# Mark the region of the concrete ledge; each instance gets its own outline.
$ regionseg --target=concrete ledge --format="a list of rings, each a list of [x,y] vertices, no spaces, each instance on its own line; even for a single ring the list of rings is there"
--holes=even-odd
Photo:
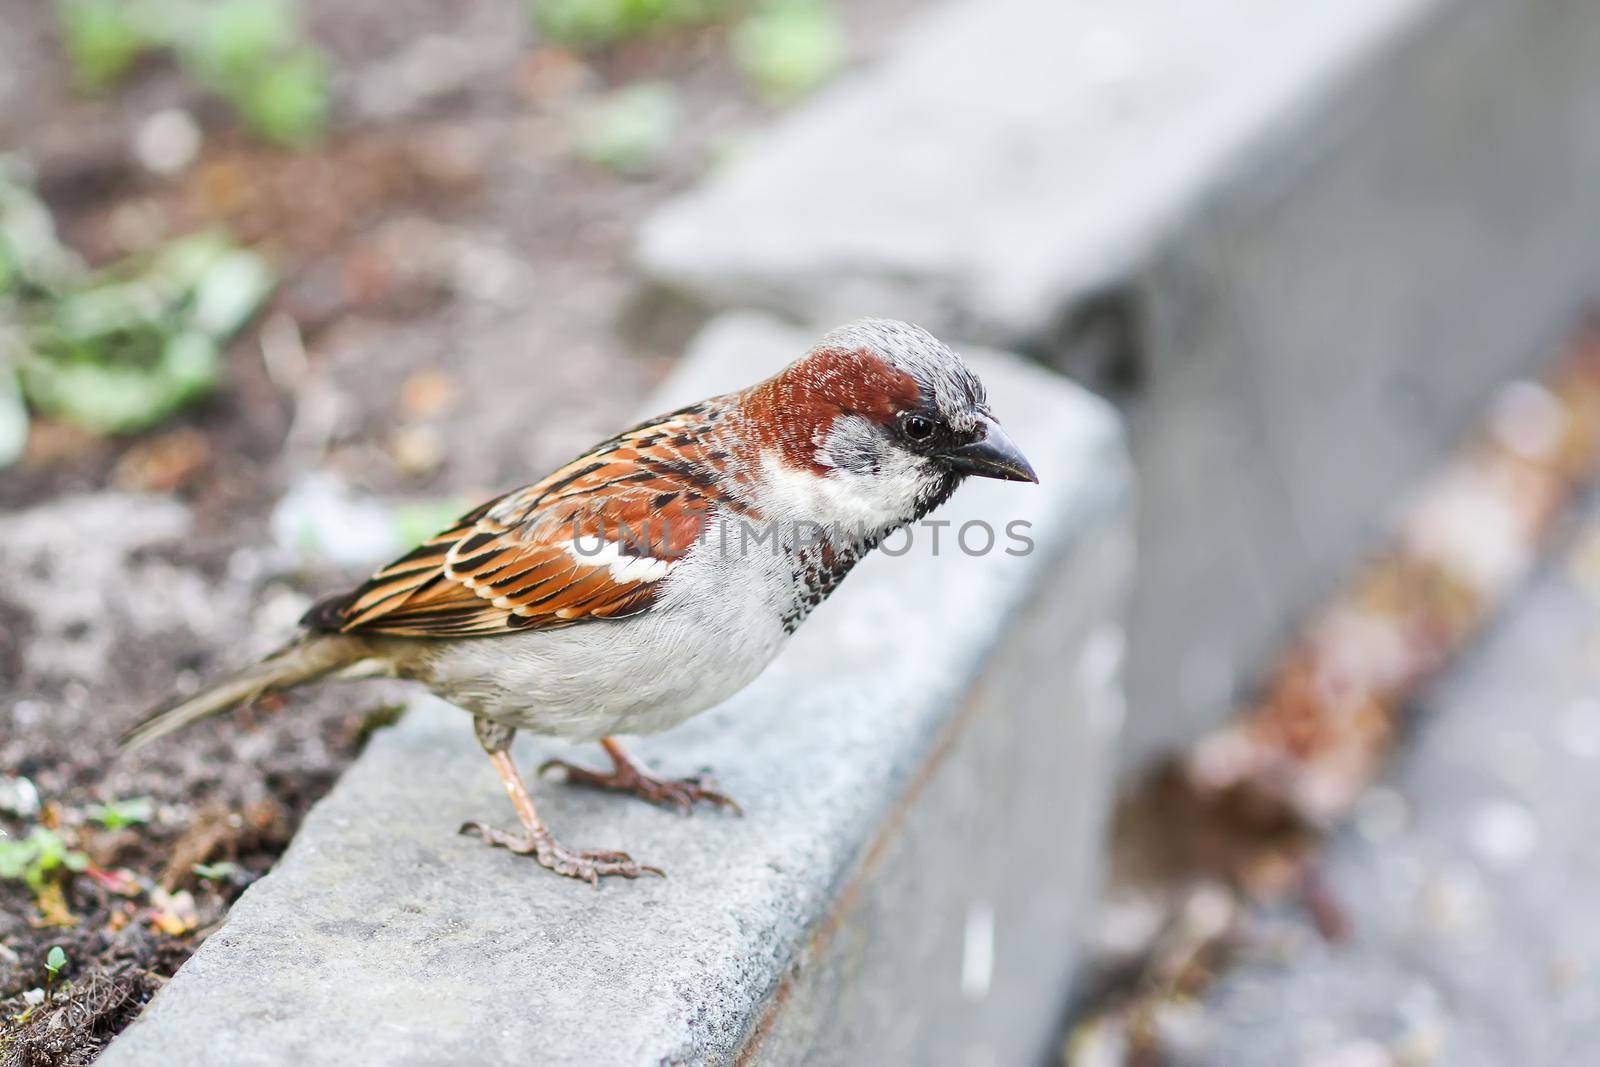
[[[649,219],[638,241],[638,259],[648,274],[713,306],[752,305],[822,323],[892,309],[940,331],[1036,347],[1082,297],[1123,285],[1224,180],[1235,178],[1240,154],[1314,98],[1355,61],[1446,0],[1351,0],[1331,5],[1245,0],[1199,5],[1180,0],[1069,2],[1054,0],[950,0],[935,5],[901,35],[887,58],[781,122],[725,170]]]
[[[1452,443],[1497,386],[1565,330],[1600,278],[1600,244],[1580,221],[1600,217],[1600,6],[1580,0],[1351,0],[1335,4],[1180,0],[958,0],[934,7],[886,60],[779,125],[727,170],[660,213],[643,230],[638,258],[659,282],[714,306],[751,305],[823,323],[863,313],[908,317],[956,335],[1033,352],[1126,393],[1140,490],[1139,561],[1129,645],[1129,762],[1181,743],[1221,720],[1309,603],[1369,547],[1389,504]]]
[[[969,484],[936,518],[1030,521],[1035,550],[1027,555],[910,552],[865,562],[760,681],[722,707],[641,747],[657,765],[685,772],[709,764],[748,811],[744,820],[702,811],[690,820],[631,801],[538,784],[540,808],[570,843],[626,849],[669,870],[669,880],[607,885],[598,893],[453,833],[463,819],[512,817],[462,714],[426,699],[394,730],[381,734],[310,817],[278,869],[242,897],[229,919],[100,1061],[107,1065],[344,1063],[424,1064],[798,1062],[1027,1062],[1045,1051],[1072,978],[1076,937],[1093,901],[1116,730],[1121,718],[1119,602],[1131,567],[1128,474],[1117,421],[1107,407],[1056,377],[1004,355],[974,355],[1000,416],[1036,462],[1043,485]],[[810,338],[746,317],[715,322],[660,398],[660,407],[754,378],[801,352]],[[516,753],[524,768],[561,747],[529,739]]]

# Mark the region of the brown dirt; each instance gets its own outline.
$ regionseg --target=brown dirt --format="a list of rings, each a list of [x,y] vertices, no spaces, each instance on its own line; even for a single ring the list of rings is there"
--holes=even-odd
[[[311,568],[274,550],[266,520],[285,487],[311,470],[332,472],[359,493],[462,499],[530,480],[626,420],[667,368],[695,319],[649,314],[626,265],[634,227],[656,203],[694,180],[729,139],[761,126],[769,114],[741,91],[719,28],[686,32],[581,58],[538,44],[519,6],[498,0],[319,0],[306,4],[313,38],[334,55],[336,126],[323,146],[299,154],[268,148],[234,131],[230,118],[160,59],[144,63],[123,88],[92,101],[72,90],[48,3],[0,0],[0,143],[31,162],[68,243],[98,263],[218,222],[270,254],[286,279],[271,309],[231,349],[223,388],[206,404],[141,437],[106,441],[62,425],[36,425],[23,463],[0,473],[0,524],[61,507],[49,547],[0,545],[0,788],[26,777],[45,801],[40,813],[0,810],[0,829],[15,839],[48,825],[93,862],[86,872],[53,877],[47,892],[0,880],[0,1064],[87,1064],[219,922],[242,889],[270,867],[305,813],[355,755],[374,725],[390,720],[393,692],[382,687],[323,691],[238,712],[127,759],[116,758],[114,737],[146,707],[261,649],[304,601],[356,576]],[[666,79],[682,90],[686,127],[653,177],[626,180],[573,158],[568,135],[573,114],[600,90],[644,78]],[[130,147],[144,118],[171,105],[190,109],[206,132],[202,156],[177,179],[142,171]],[[110,490],[158,495],[187,509],[181,528],[131,536],[120,519],[73,522],[73,501]],[[430,34],[462,42],[460,71],[448,83],[398,100],[386,91],[402,55]],[[857,53],[865,53],[909,7],[909,0],[855,0],[842,5]],[[91,806],[133,797],[154,800],[149,822],[110,831],[90,818]],[[153,519],[151,498],[116,497],[131,526]],[[49,610],[58,594],[90,605],[65,622]],[[59,944],[69,963],[51,980],[44,959]],[[232,873],[207,881],[194,866],[233,863]]]

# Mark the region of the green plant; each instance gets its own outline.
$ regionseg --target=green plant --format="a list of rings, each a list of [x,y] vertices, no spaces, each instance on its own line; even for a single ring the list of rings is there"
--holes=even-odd
[[[327,64],[321,53],[302,43],[293,6],[283,0],[220,0],[210,5],[194,31],[175,35],[180,55],[201,80],[227,99],[254,130],[266,137],[288,144],[304,143],[316,137],[325,129],[328,105]]]
[[[296,7],[292,0],[58,0],[57,9],[64,47],[79,84],[89,91],[104,91],[116,83],[143,53],[160,50],[173,53],[187,74],[229,102],[245,123],[262,136],[290,145],[308,142],[325,130],[328,108],[328,70],[324,55],[304,41]]]
[[[829,0],[767,0],[736,27],[731,40],[736,61],[759,95],[772,103],[783,104],[806,94],[832,77],[842,65],[846,54],[844,32]]]
[[[18,402],[19,396],[35,409],[104,434],[143,430],[209,393],[219,377],[221,347],[247,322],[271,292],[275,279],[264,261],[218,232],[191,235],[98,272],[91,272],[57,242],[51,217],[28,187],[21,170],[0,157],[0,259],[10,266],[0,293],[0,468],[18,457],[26,434],[26,411]]]
[[[154,815],[155,803],[152,798],[145,796],[116,801],[105,805],[92,806],[87,813],[91,819],[107,829],[114,830],[149,822]]]
[[[274,281],[264,263],[252,253],[237,249],[221,234],[205,233],[174,241],[150,256],[119,265],[55,300],[45,313],[34,318],[29,332],[29,352],[20,363],[23,391],[35,408],[102,434],[137,432],[153,425],[213,391],[220,372],[220,345],[239,329],[270,292]]]
[[[670,146],[681,124],[682,111],[676,90],[665,82],[641,82],[614,91],[583,111],[578,118],[575,133],[576,150],[584,158],[624,174],[636,176],[651,173]]]
[[[253,75],[268,57],[287,53],[296,47],[298,34],[293,6],[280,0],[221,0],[210,5],[184,44],[197,68],[210,78],[220,82],[242,81]]]
[[[65,951],[60,945],[51,947],[46,956],[45,964],[47,975],[47,982],[53,982],[68,961]]]
[[[564,47],[585,49],[599,47],[672,28],[712,22],[726,15],[733,6],[733,0],[531,0],[530,7],[535,26],[546,38]]]
[[[89,91],[103,91],[124,75],[150,46],[147,29],[136,16],[133,6],[123,0],[62,0],[58,5],[58,18],[64,47],[79,85]]]
[[[234,880],[240,872],[238,865],[234,863],[225,861],[214,864],[195,864],[192,868],[194,874],[203,880],[215,882],[225,882]]]
[[[296,145],[307,143],[321,134],[326,127],[328,110],[327,65],[320,53],[301,51],[283,57],[279,60],[254,72],[249,79],[224,92],[249,125],[262,135],[284,144]]]
[[[8,297],[21,298],[50,294],[71,284],[85,272],[82,262],[59,242],[52,214],[31,188],[31,173],[16,158],[0,155],[0,303]]]
[[[36,827],[27,837],[19,840],[0,840],[0,879],[23,881],[35,894],[41,891],[47,883],[63,871],[80,872],[90,866],[87,855],[69,847],[60,835],[43,827]]]

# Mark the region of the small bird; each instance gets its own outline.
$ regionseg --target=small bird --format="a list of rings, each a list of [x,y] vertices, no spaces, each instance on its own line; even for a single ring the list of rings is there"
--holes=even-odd
[[[461,828],[563,875],[587,880],[663,873],[622,852],[569,849],[545,827],[509,754],[516,730],[602,744],[614,767],[604,773],[553,760],[571,783],[621,791],[687,811],[701,801],[739,810],[707,777],[666,780],[648,771],[614,736],[661,732],[724,701],[756,678],[805,619],[860,559],[889,535],[941,505],[967,476],[1037,482],[1032,468],[989,411],[983,384],[956,353],[917,325],[870,318],[835,330],[797,361],[764,382],[653,418],[604,441],[545,478],[483,504],[352,591],[320,601],[304,615],[299,635],[257,664],[145,719],[122,738],[130,749],[260,696],[323,680],[384,677],[414,680],[474,716],[475,732],[501,779],[522,825],[518,834],[471,822]]]

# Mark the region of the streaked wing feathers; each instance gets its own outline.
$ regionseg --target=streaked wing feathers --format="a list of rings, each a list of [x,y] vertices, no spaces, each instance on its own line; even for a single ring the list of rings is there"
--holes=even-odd
[[[699,405],[642,425],[600,445],[539,482],[487,503],[378,573],[352,593],[317,605],[306,617],[307,625],[329,631],[429,638],[484,636],[571,625],[586,620],[620,618],[649,610],[664,579],[700,536],[710,506],[722,499],[717,476],[727,454],[706,448],[697,431],[705,412]]]

